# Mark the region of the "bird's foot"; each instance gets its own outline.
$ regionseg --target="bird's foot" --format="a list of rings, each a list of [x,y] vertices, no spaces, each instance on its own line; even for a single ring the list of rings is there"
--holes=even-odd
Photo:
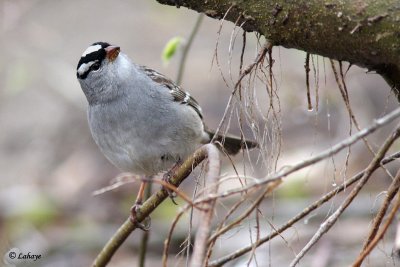
[[[138,228],[144,231],[149,231],[149,230],[151,226],[151,219],[150,217],[146,217],[143,221],[144,222],[138,222],[137,219],[137,215],[139,210],[141,206],[141,202],[137,202],[131,207],[130,212],[130,221]]]
[[[172,202],[176,205],[178,205],[175,200],[176,196],[177,198],[176,192],[170,189],[165,186],[162,186],[164,190],[168,193],[168,195]],[[173,175],[174,174],[172,170],[172,169],[163,175],[162,180],[163,181],[166,183],[170,184],[170,179]]]

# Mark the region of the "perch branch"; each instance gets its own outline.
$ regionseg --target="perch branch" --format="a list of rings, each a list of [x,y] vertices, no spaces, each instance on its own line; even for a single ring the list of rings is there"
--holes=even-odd
[[[114,254],[132,232],[136,229],[136,225],[132,223],[129,217],[120,227],[114,235],[109,240],[101,251],[97,256],[92,265],[94,267],[102,267],[106,266]],[[209,147],[215,147],[211,144],[207,144],[196,151],[192,156],[188,158],[176,172],[170,180],[170,183],[175,186],[179,186],[182,181],[189,175],[196,166],[206,158]],[[161,189],[144,202],[137,213],[137,222],[141,222],[153,212],[168,196],[167,190]]]

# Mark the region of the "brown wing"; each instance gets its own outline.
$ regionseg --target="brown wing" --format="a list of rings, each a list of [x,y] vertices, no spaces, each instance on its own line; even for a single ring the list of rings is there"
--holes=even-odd
[[[154,70],[148,68],[144,66],[140,66],[140,69],[149,77],[154,81],[162,85],[169,90],[171,94],[174,98],[174,101],[190,106],[195,110],[201,119],[203,119],[202,110],[200,106],[196,100],[188,93],[184,91],[177,85],[172,81],[165,76]]]

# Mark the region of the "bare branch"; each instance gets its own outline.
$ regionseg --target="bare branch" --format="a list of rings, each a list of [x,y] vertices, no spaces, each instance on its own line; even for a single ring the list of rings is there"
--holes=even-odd
[[[307,216],[313,211],[328,201],[333,197],[356,182],[360,180],[363,176],[366,170],[364,170],[346,181],[342,184],[336,188],[332,190],[306,208],[287,222],[278,228],[270,234],[262,238],[255,244],[251,244],[232,253],[219,259],[215,260],[208,264],[208,267],[212,267],[221,266],[226,263],[239,257],[251,251],[254,245],[259,246],[271,240],[290,227]],[[387,157],[381,161],[381,165],[385,165],[395,160],[396,159],[400,158],[400,152],[399,152]],[[377,166],[376,169],[380,167]]]
[[[400,257],[400,222],[398,222],[397,225],[396,233],[396,237],[394,247],[394,254],[398,257]]]
[[[367,247],[375,236],[378,231],[380,225],[392,200],[396,195],[400,187],[400,170],[399,170],[396,175],[394,179],[389,187],[387,194],[386,192],[386,197],[380,209],[374,219],[373,225],[366,241],[363,246],[362,250],[366,250]]]
[[[312,101],[311,103],[310,87],[309,76],[310,68],[309,63],[310,65],[310,53],[306,53],[306,58],[304,68],[305,68],[306,76],[306,86],[307,96],[308,110],[313,110]]]
[[[223,124],[224,123],[230,107],[236,92],[240,87],[241,83],[241,82],[245,76],[249,74],[254,68],[256,66],[262,62],[268,50],[272,48],[271,44],[269,42],[265,42],[265,43],[261,50],[258,54],[255,60],[244,69],[241,73],[237,81],[231,94],[225,109],[224,113],[220,122],[216,130],[215,129],[215,134],[213,140],[211,141],[215,141],[214,140],[220,132]]]
[[[392,221],[393,221],[395,215],[400,207],[400,195],[398,194],[397,200],[391,211],[385,224],[382,228],[382,229],[375,237],[368,246],[357,259],[355,263],[351,266],[356,267],[360,267],[362,263],[365,258],[372,250],[383,237]]]
[[[185,69],[185,65],[188,53],[191,47],[195,37],[196,36],[202,22],[204,16],[203,14],[199,14],[195,23],[195,24],[192,29],[188,40],[186,44],[184,44],[182,55],[180,60],[178,72],[176,80],[176,84],[181,85],[182,81],[183,73]]]
[[[167,267],[168,257],[168,253],[170,244],[172,237],[173,232],[179,220],[186,211],[190,206],[187,206],[179,212],[175,218],[171,226],[168,236],[164,242],[164,247],[162,260],[163,264],[163,267]]]
[[[228,190],[219,194],[213,195],[194,201],[194,205],[195,204],[217,198],[221,198],[231,196],[231,195],[247,191],[252,188],[270,183],[274,181],[278,180],[291,174],[297,171],[334,155],[343,149],[351,145],[385,125],[400,117],[400,108],[398,108],[393,111],[385,116],[378,119],[374,120],[370,127],[365,128],[360,131],[328,149],[310,158],[292,166],[288,166],[282,171],[274,174],[263,179],[260,179],[243,187]]]
[[[202,205],[201,218],[194,245],[194,250],[190,266],[193,267],[200,267],[204,266],[204,264],[208,238],[211,231],[211,223],[214,211],[215,204],[215,200],[211,200],[208,202],[203,202]],[[207,190],[205,190],[204,194],[215,194],[218,190],[218,180],[220,172],[220,168],[219,151],[214,145],[210,145],[206,147],[209,160],[208,169],[205,179],[210,184]]]
[[[282,180],[277,180],[272,183],[267,185],[265,189],[254,202],[242,215],[238,216],[235,220],[218,231],[211,236],[208,242],[210,244],[216,240],[219,236],[225,233],[229,230],[243,221],[254,209],[258,207],[258,206],[264,198],[274,190],[281,184]]]
[[[102,267],[106,266],[120,246],[121,246],[128,236],[136,229],[136,225],[132,223],[130,219],[128,218],[106,244],[97,256],[92,265],[94,267]],[[215,147],[211,144],[207,144],[199,149],[190,157],[185,161],[170,180],[170,183],[175,186],[179,186],[182,181],[190,174],[195,167],[207,157],[208,147]],[[141,222],[153,212],[168,196],[167,190],[161,189],[144,202],[137,213],[137,222]]]
[[[145,263],[148,246],[148,242],[150,233],[150,231],[143,231],[141,240],[139,248],[139,262],[138,266],[141,267],[145,267]],[[144,195],[144,199],[146,199],[149,197],[150,197],[152,189],[152,183],[148,183],[147,187],[146,187]]]
[[[296,266],[300,260],[311,248],[335,223],[339,217],[350,204],[354,199],[366,183],[372,174],[380,164],[380,163],[388,149],[389,149],[395,140],[399,137],[400,133],[400,127],[397,127],[395,131],[389,136],[367,168],[363,176],[349,195],[338,209],[321,224],[318,230],[311,239],[306,245],[297,255],[293,261],[291,262],[290,267]]]

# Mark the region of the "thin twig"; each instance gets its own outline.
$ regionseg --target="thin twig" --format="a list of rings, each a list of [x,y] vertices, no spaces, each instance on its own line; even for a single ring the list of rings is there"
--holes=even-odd
[[[186,44],[184,45],[181,58],[180,60],[178,72],[176,80],[176,85],[181,85],[183,74],[184,72],[187,55],[192,45],[194,39],[197,34],[203,19],[204,15],[205,14],[201,13],[198,16],[194,26],[193,27],[188,40]]]
[[[279,180],[275,182],[268,185],[267,186],[259,196],[252,204],[249,208],[248,208],[239,216],[232,222],[222,227],[222,223],[220,226],[213,235],[209,238],[208,243],[207,262],[210,257],[212,252],[213,247],[218,237],[230,230],[240,223],[249,216],[249,214],[255,210],[259,205],[263,199],[281,184],[281,180]],[[229,211],[228,215],[229,215],[240,205],[236,204],[235,204],[233,208]],[[225,216],[223,222],[225,222],[228,216]],[[243,200],[244,200],[249,196],[243,196]],[[240,204],[244,201],[240,201],[238,203]]]
[[[318,56],[316,56],[316,65],[314,61],[314,56],[312,56],[311,59],[313,68],[315,85],[315,111],[318,112],[319,110],[319,63]]]
[[[237,89],[238,89],[239,85],[245,76],[249,74],[254,68],[256,66],[262,62],[265,57],[267,52],[272,49],[272,45],[270,42],[266,41],[258,54],[255,60],[242,71],[241,74],[234,87],[234,92],[233,90],[232,94],[235,94]]]
[[[308,110],[313,110],[312,101],[311,103],[310,86],[309,78],[310,66],[310,53],[306,53],[306,58],[304,68],[305,68],[306,76],[306,86],[307,96]]]
[[[179,220],[189,207],[188,205],[178,213],[173,222],[171,226],[169,231],[168,236],[164,242],[164,246],[163,255],[162,259],[163,267],[167,267],[169,248],[172,239],[172,235],[175,228]]]
[[[379,229],[379,227],[382,221],[391,202],[396,195],[400,187],[400,169],[399,169],[394,179],[388,189],[387,194],[386,192],[386,197],[373,221],[373,225],[371,229],[367,239],[364,244],[363,247],[362,251],[366,250],[366,249],[376,235]]]
[[[398,257],[399,259],[400,255],[400,222],[397,222],[396,235],[395,242],[393,250],[394,255]]]
[[[190,210],[188,228],[187,232],[186,245],[185,243],[186,249],[186,253],[185,266],[188,267],[190,262],[190,256],[192,245],[191,241],[193,225],[194,210],[192,207]],[[194,182],[194,189],[192,195],[192,199],[194,199],[197,194],[198,189],[199,185],[199,181],[201,174],[197,176]],[[202,170],[204,169],[203,167]]]
[[[223,219],[220,221],[218,226],[215,231],[218,231],[223,228],[224,225],[226,221],[241,204],[247,200],[247,194],[243,194],[242,198],[233,205],[225,215]],[[217,240],[215,240],[209,244],[209,246],[206,257],[206,264],[208,267],[208,262],[211,256],[213,251],[213,246],[215,245],[215,241]],[[249,192],[248,194],[250,194]]]
[[[122,186],[130,183],[134,183],[136,181],[140,179],[130,173],[122,173],[118,175],[113,179],[111,180],[110,185],[104,187],[94,191],[92,194],[94,196],[100,195],[105,193],[116,189]],[[132,178],[128,180],[127,178]]]
[[[342,191],[361,179],[366,171],[364,170],[346,181],[336,188],[327,193],[322,197],[310,205],[301,212],[288,221],[284,224],[275,230],[270,234],[260,239],[256,244],[257,247],[271,240],[275,237],[289,228],[296,223],[304,218],[312,212],[328,201]],[[251,251],[254,244],[251,244],[247,246],[237,250],[234,252],[219,259],[213,261],[208,264],[208,267],[214,267],[221,266],[228,262],[233,260]],[[400,151],[387,157],[381,161],[381,165],[385,165],[392,162],[396,159],[400,159]],[[376,169],[380,167],[377,166]]]
[[[243,74],[242,73],[243,68],[244,56],[246,45],[246,31],[243,31],[242,36],[242,46],[240,58],[239,69],[239,75]],[[238,91],[239,89],[239,99],[242,100],[242,93],[241,91],[242,87],[240,82],[239,86]]]
[[[275,61],[272,56],[272,44],[268,50],[268,76],[269,84],[268,82],[264,85],[269,86],[269,90],[267,87],[267,92],[269,91],[269,101],[270,99],[269,107],[267,113],[268,118],[272,110],[272,117],[273,129],[276,129],[275,133],[276,135],[276,140],[274,137],[272,142],[275,147],[270,154],[271,160],[274,164],[273,165],[273,171],[277,171],[278,162],[281,153],[282,143],[282,135],[281,137],[282,129],[281,122],[280,118],[278,114],[281,112],[281,108],[280,104],[279,97],[275,88],[279,88],[276,85],[275,87],[272,85],[276,84],[275,78],[273,70],[273,66]],[[274,100],[278,101],[277,102],[277,110],[274,104]],[[274,130],[271,134],[274,135]],[[257,100],[256,102],[255,102],[258,107]],[[275,99],[274,97],[275,94]]]
[[[157,183],[169,190],[174,192],[178,196],[181,198],[191,206],[196,208],[201,209],[201,207],[196,207],[196,206],[186,194],[180,190],[175,186],[161,179],[157,179],[153,178],[154,179],[149,180],[149,182]]]
[[[121,246],[128,236],[136,229],[136,225],[128,218],[106,244],[93,262],[92,267],[102,267],[106,266],[120,246]],[[214,146],[211,144],[207,144],[199,149],[183,163],[170,180],[171,185],[177,186],[188,176],[197,165],[207,157],[207,146]],[[137,212],[137,216],[136,218],[138,223],[142,222],[147,217],[168,197],[168,191],[161,189],[144,202]]]
[[[392,133],[386,140],[379,150],[376,155],[368,166],[363,176],[344,201],[331,216],[328,217],[320,226],[318,230],[311,239],[304,247],[296,256],[294,260],[291,262],[290,267],[295,267],[298,263],[304,256],[318,241],[324,234],[328,232],[330,228],[334,225],[338,218],[351,203],[366,183],[372,174],[376,169],[377,166],[380,166],[380,163],[388,149],[389,149],[395,140],[399,137],[400,133],[400,127],[398,127]]]
[[[353,121],[359,131],[361,129],[360,128],[352,110],[349,98],[349,96],[346,84],[344,79],[342,67],[342,63],[343,62],[339,61],[339,68],[341,75],[341,82],[343,83],[340,83],[339,78],[337,71],[335,67],[334,60],[330,59],[331,66],[335,77],[336,82],[346,107],[349,114],[349,136],[353,135],[352,134],[353,125]],[[351,152],[351,148],[349,146],[346,156],[343,173],[345,177],[346,175],[348,166]],[[373,156],[375,154],[365,138],[363,138],[363,139],[367,146],[371,151]]]
[[[242,20],[243,15],[241,12],[234,23],[234,28],[233,28],[231,33],[230,40],[228,48],[228,72],[230,80],[233,84],[232,69],[232,60],[233,52],[236,41],[236,39],[239,33],[240,32],[236,30],[238,25],[239,21]],[[246,21],[245,19],[239,26],[239,29],[242,29],[243,25],[247,22]]]
[[[219,42],[223,25],[225,21],[225,19],[228,15],[230,11],[235,5],[236,4],[232,4],[226,11],[223,17],[222,16],[221,22],[219,28],[217,32],[217,36],[216,41],[213,58],[212,57],[211,68],[213,65],[215,60],[219,71],[224,82],[227,87],[229,87],[228,82],[227,82],[220,65],[219,61],[218,52]]]
[[[220,132],[223,124],[227,115],[235,94],[239,87],[243,78],[251,72],[254,68],[256,66],[262,62],[268,50],[271,49],[272,45],[267,41],[266,41],[262,49],[258,54],[255,60],[243,70],[238,79],[230,96],[223,115],[221,120],[216,130],[215,129],[215,134],[212,141],[213,142]]]
[[[381,230],[375,237],[368,246],[356,260],[356,262],[351,266],[353,267],[357,267],[361,266],[362,263],[365,258],[374,248],[381,239],[382,239],[388,228],[392,222],[396,214],[400,207],[400,194],[397,194],[397,200],[391,211],[385,224],[382,228]]]
[[[246,46],[246,31],[243,30],[242,35],[242,47],[240,56],[239,71],[239,75],[241,75],[243,67],[244,57]],[[244,140],[244,133],[243,128],[245,117],[244,119],[244,114],[243,109],[240,109],[240,112],[238,116],[237,114],[239,124],[240,136],[241,140]],[[242,84],[240,83],[238,88],[239,100],[242,101]],[[244,173],[246,173],[246,166],[244,163],[243,167],[244,169]],[[211,250],[209,248],[208,254],[207,261],[210,256],[210,252]],[[244,158],[246,151],[242,149],[243,157]]]
[[[255,212],[255,219],[256,225],[253,227],[256,229],[255,238],[256,238],[254,243],[253,240],[253,231],[252,227],[249,226],[248,230],[249,230],[250,243],[256,244],[260,239],[260,230],[259,213],[257,209]],[[246,266],[249,267],[254,258],[254,263],[256,266],[260,266],[259,265],[257,262],[257,257],[255,253],[257,247],[254,245],[253,244],[253,248],[248,259]]]
[[[193,267],[200,267],[204,266],[205,257],[206,253],[207,243],[208,238],[211,231],[211,223],[214,211],[215,204],[216,200],[211,200],[211,201],[203,203],[203,210],[200,214],[201,218],[198,229],[196,235],[193,254],[190,266]],[[215,194],[218,190],[218,180],[220,173],[220,165],[219,152],[216,146],[207,146],[208,162],[208,170],[206,174],[205,179],[209,184],[208,190],[205,191],[205,194]]]
[[[119,179],[113,184],[109,186],[100,189],[93,192],[93,195],[96,196],[103,193],[114,190],[117,188],[121,187],[123,185],[137,181],[152,183],[158,184],[171,191],[181,198],[190,205],[194,207],[195,207],[195,205],[187,195],[175,186],[161,179],[156,178],[152,177],[151,178],[145,177],[141,177],[130,174],[123,174],[123,176],[118,176],[117,178],[122,177],[120,178],[125,178],[129,177],[132,179],[127,181],[119,180]],[[202,209],[198,207],[197,207],[195,208]]]
[[[347,86],[345,80],[345,76],[343,72],[342,62],[340,60],[339,63],[339,67],[340,77],[341,79],[339,81],[339,76],[336,69],[334,62],[331,58],[330,61],[331,65],[334,75],[335,79],[344,102],[347,110],[349,114],[350,120],[349,135],[351,135],[352,131],[352,124],[353,122],[357,130],[360,130],[360,127],[352,110],[349,97]],[[373,149],[366,138],[363,138],[363,140],[368,149],[371,153],[374,157],[375,153]],[[346,165],[347,167],[350,154],[350,149],[347,155],[346,160]],[[388,170],[383,167],[384,171],[391,177],[394,178]]]
[[[270,103],[269,104],[269,111],[272,107],[272,110],[274,110],[273,99],[273,91],[274,93],[273,84],[273,73],[272,69],[274,61],[273,57],[272,56],[272,46],[271,49],[268,50],[268,70],[269,78],[267,83],[266,84],[268,87],[269,85],[269,90],[267,89],[269,96]]]
[[[265,189],[254,202],[254,203],[232,222],[221,229],[217,232],[212,235],[208,241],[209,245],[210,244],[220,236],[225,233],[229,230],[233,228],[235,226],[239,224],[246,218],[247,218],[250,213],[255,209],[256,209],[263,199],[274,190],[281,184],[282,180],[276,180],[276,181],[272,183],[267,185]]]
[[[194,39],[198,32],[204,17],[204,13],[199,13],[199,14],[190,34],[189,38],[187,42],[184,46],[182,54],[179,65],[178,74],[177,73],[176,83],[181,86],[186,61],[188,52],[190,49],[193,43]],[[189,226],[189,236],[190,234],[190,230],[191,228]],[[189,243],[188,247],[188,251],[189,251],[190,245]],[[188,197],[187,200],[191,202]],[[166,260],[165,263],[166,265]]]
[[[195,204],[217,198],[222,198],[247,191],[252,188],[270,183],[276,180],[280,179],[308,166],[312,165],[322,160],[330,157],[334,155],[343,149],[351,145],[385,125],[400,117],[400,108],[398,108],[393,111],[385,116],[375,120],[369,127],[365,128],[360,131],[328,149],[308,159],[294,165],[286,167],[284,170],[262,179],[260,179],[243,187],[231,189],[221,193],[214,195],[210,195],[207,197],[194,201],[194,205]]]
[[[186,241],[185,239],[186,252],[185,267],[189,267],[192,248],[193,247],[192,242],[192,236],[194,213],[193,205],[190,211],[189,218],[189,222]],[[202,164],[201,172],[197,176],[194,182],[195,186],[192,195],[192,199],[195,199],[197,195],[202,193],[206,188],[205,183],[205,179],[203,179],[203,189],[199,190],[200,183],[200,179],[202,175],[205,170],[205,163]],[[220,144],[214,143],[214,145],[218,145]]]
[[[145,267],[145,261],[147,252],[148,244],[149,237],[150,231],[143,231],[142,236],[141,242],[139,248],[139,267]],[[144,194],[144,199],[146,199],[150,197],[152,189],[152,183],[148,183]]]

